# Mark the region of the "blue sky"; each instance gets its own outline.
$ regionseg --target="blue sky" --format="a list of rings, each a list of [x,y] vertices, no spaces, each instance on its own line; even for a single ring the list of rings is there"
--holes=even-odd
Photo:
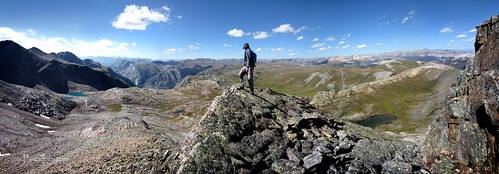
[[[307,58],[421,49],[472,49],[475,35],[475,26],[491,16],[499,14],[499,1],[493,0],[460,1],[456,0],[398,0],[382,1],[292,0],[288,1],[266,0],[237,1],[231,0],[131,0],[124,1],[112,0],[60,0],[38,1],[17,0],[0,2],[0,40],[13,40],[28,48],[35,46],[47,52],[70,51],[81,57],[92,56],[115,56],[160,59],[179,59],[204,57],[213,58],[241,58],[243,43],[248,42],[261,58]]]

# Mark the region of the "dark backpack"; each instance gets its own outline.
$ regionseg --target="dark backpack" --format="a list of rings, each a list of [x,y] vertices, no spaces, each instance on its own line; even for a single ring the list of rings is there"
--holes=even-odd
[[[257,54],[251,50],[251,58],[253,59],[253,63],[256,63],[257,61]]]

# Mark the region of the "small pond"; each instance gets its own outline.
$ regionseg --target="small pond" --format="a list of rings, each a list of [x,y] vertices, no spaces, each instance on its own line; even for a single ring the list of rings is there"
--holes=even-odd
[[[360,125],[373,128],[377,126],[382,125],[388,124],[397,119],[397,116],[393,114],[381,114],[377,115],[373,115],[366,118],[362,120],[354,122]]]
[[[73,96],[78,96],[76,97],[83,96],[87,96],[83,93],[85,92],[69,92],[66,94]]]

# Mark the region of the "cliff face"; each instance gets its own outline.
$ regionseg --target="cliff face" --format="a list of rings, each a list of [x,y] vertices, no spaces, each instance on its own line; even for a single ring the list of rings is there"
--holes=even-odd
[[[418,162],[417,158],[420,148],[413,143],[400,141],[395,138],[368,128],[335,119],[328,118],[306,101],[296,97],[277,93],[270,90],[257,90],[255,95],[250,94],[248,90],[238,84],[233,86],[213,101],[208,111],[203,117],[198,125],[194,127],[186,139],[179,153],[170,157],[171,163],[170,173],[343,173],[347,172],[360,173],[396,173],[425,172]]]
[[[475,46],[475,58],[469,61],[465,70],[458,78],[452,86],[448,95],[444,102],[443,112],[435,119],[425,143],[423,160],[427,167],[437,172],[449,171],[464,172],[495,173],[499,172],[499,79],[498,75],[499,71],[499,16],[495,16],[476,27],[477,31]]]

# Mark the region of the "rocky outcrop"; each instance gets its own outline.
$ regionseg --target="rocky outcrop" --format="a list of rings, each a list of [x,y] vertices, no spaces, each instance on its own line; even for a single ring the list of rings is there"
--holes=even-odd
[[[448,95],[444,102],[444,107],[442,112],[434,121],[426,141],[424,149],[424,162],[427,167],[438,173],[453,171],[459,173],[499,173],[499,167],[499,84],[499,16],[493,16],[478,26],[475,45],[475,58],[469,61],[465,71],[458,78],[452,86]]]
[[[63,98],[55,97],[45,93],[35,94],[37,93],[28,93],[20,99],[19,103],[15,105],[16,108],[38,115],[42,115],[59,119],[64,119],[67,114],[76,107],[76,102]]]
[[[179,153],[168,158],[172,162],[169,169],[171,173],[343,173],[347,172],[362,173],[406,173],[414,172],[419,173],[426,172],[417,161],[417,155],[421,149],[413,143],[400,141],[393,137],[358,125],[332,118],[328,118],[313,106],[303,99],[278,93],[268,89],[264,90],[257,90],[255,95],[250,94],[248,90],[239,84],[233,86],[215,99],[197,126],[194,127],[186,139]]]

